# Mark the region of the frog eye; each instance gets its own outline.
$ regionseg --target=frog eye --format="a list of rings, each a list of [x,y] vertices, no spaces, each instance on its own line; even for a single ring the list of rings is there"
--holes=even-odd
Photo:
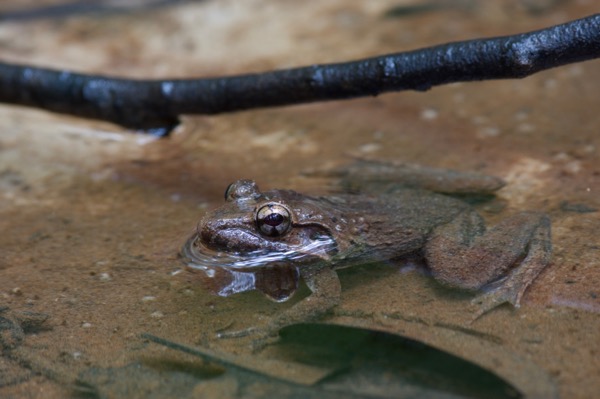
[[[225,191],[224,196],[226,201],[241,199],[250,199],[258,197],[260,195],[257,184],[251,180],[242,179],[232,183],[227,187]]]
[[[232,191],[232,185],[233,187],[235,183],[230,183],[227,187],[225,191],[224,196],[225,200],[227,200],[231,197]]]
[[[257,226],[261,234],[270,237],[278,237],[283,235],[288,232],[291,226],[291,215],[289,210],[285,207],[279,204],[268,204],[259,208],[256,214],[256,220]]]

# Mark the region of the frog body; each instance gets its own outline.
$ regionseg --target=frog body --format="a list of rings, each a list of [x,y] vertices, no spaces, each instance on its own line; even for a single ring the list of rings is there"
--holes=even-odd
[[[466,182],[477,192],[477,178],[481,183],[481,192],[489,193],[490,187],[503,185],[502,180],[435,169],[416,169],[412,166],[396,165],[403,177],[375,195],[363,192],[314,197],[287,190],[273,190],[261,192],[253,180],[240,180],[227,187],[224,205],[206,214],[198,225],[197,231],[184,246],[182,252],[190,270],[199,271],[218,277],[221,296],[256,288],[275,301],[285,301],[295,292],[301,276],[312,291],[311,295],[271,321],[264,330],[271,334],[284,325],[309,319],[323,313],[340,302],[341,289],[336,270],[354,265],[397,259],[409,255],[418,255],[423,257],[433,277],[442,284],[457,288],[476,291],[493,282],[503,279],[499,286],[479,297],[479,315],[505,302],[518,306],[525,289],[549,262],[551,253],[549,218],[542,213],[526,212],[516,214],[488,230],[481,216],[467,203],[451,196],[434,192],[437,181],[446,193],[452,185],[447,179],[458,179],[461,194]],[[422,173],[427,189],[419,187],[418,180],[406,168]],[[370,163],[366,169],[378,176],[376,164]],[[367,175],[365,182],[375,181]]]

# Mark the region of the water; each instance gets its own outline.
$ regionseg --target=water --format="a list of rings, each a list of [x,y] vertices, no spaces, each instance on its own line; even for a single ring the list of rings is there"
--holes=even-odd
[[[322,181],[304,176],[299,172],[364,156],[493,174],[508,180],[497,204],[477,206],[491,224],[513,211],[533,209],[549,212],[553,222],[554,263],[532,285],[519,309],[501,308],[470,324],[470,294],[446,289],[422,273],[406,272],[398,265],[364,265],[341,271],[342,303],[320,321],[381,330],[418,340],[482,366],[519,387],[548,383],[538,373],[551,377],[563,398],[593,397],[598,391],[600,311],[599,212],[578,213],[576,209],[600,209],[598,190],[600,116],[594,107],[600,87],[600,70],[591,62],[545,72],[524,80],[451,85],[423,93],[402,93],[358,100],[204,117],[187,117],[171,138],[147,141],[111,125],[6,106],[0,107],[0,296],[3,355],[0,361],[0,396],[62,398],[72,395],[72,384],[81,375],[96,383],[112,369],[129,371],[127,381],[140,381],[136,393],[159,382],[155,377],[134,379],[135,361],[158,370],[202,376],[220,374],[200,368],[196,359],[146,343],[143,333],[241,358],[243,366],[278,377],[287,372],[305,384],[316,381],[322,370],[288,361],[271,348],[253,352],[253,337],[219,340],[216,333],[260,326],[306,297],[309,292],[291,266],[278,278],[286,288],[273,297],[289,299],[278,304],[255,292],[260,261],[217,257],[191,262],[201,273],[169,273],[187,264],[177,255],[206,211],[220,205],[226,185],[240,178],[254,178],[263,189],[284,187],[315,194],[328,186]],[[534,16],[517,2],[483,2],[471,14],[447,10],[397,20],[379,18],[394,2],[375,4],[347,1],[299,6],[281,2],[236,4],[206,1],[143,15],[74,18],[63,24],[39,21],[4,24],[0,33],[2,59],[136,77],[216,75],[355,58],[468,38],[525,31],[595,12],[593,5],[562,3]],[[240,279],[217,297],[196,278],[210,270],[224,270]],[[211,384],[195,386],[196,394],[236,397],[233,380],[213,378]],[[436,118],[422,117],[424,110],[437,110]],[[276,254],[277,261],[287,262],[290,255]],[[525,361],[538,369],[519,367]]]

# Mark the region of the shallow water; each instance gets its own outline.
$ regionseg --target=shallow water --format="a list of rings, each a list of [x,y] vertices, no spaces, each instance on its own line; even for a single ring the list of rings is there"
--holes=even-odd
[[[428,276],[398,264],[366,266],[341,271],[342,303],[324,321],[402,334],[471,360],[519,386],[533,384],[530,363],[555,382],[562,397],[590,398],[599,390],[600,266],[600,180],[600,116],[595,108],[600,90],[598,60],[543,72],[526,79],[449,85],[423,93],[400,93],[371,98],[206,117],[188,117],[169,139],[158,140],[136,135],[112,125],[1,105],[0,111],[0,308],[9,308],[0,316],[13,320],[25,312],[48,315],[41,327],[29,329],[17,349],[5,350],[0,365],[0,396],[61,398],[72,393],[71,382],[91,368],[120,368],[142,359],[183,358],[139,338],[144,333],[241,357],[253,367],[265,366],[272,375],[284,372],[280,362],[269,367],[270,349],[251,356],[251,338],[218,340],[218,331],[254,326],[298,302],[309,293],[305,287],[286,303],[277,304],[252,291],[224,298],[211,295],[185,273],[172,273],[183,266],[177,253],[207,209],[220,205],[226,185],[240,178],[254,178],[262,188],[289,188],[313,193],[323,189],[325,182],[300,176],[301,170],[346,162],[356,155],[499,175],[508,182],[494,202],[478,206],[483,216],[492,224],[511,212],[530,209],[546,211],[552,218],[554,255],[552,263],[527,291],[520,309],[501,307],[470,325],[469,295],[442,288]],[[341,1],[292,3],[254,0],[193,2],[147,12],[76,17],[62,20],[3,21],[0,25],[0,55],[3,60],[138,77],[221,75],[344,60],[458,40],[527,31],[591,14],[595,7],[584,2],[475,2],[467,8],[447,8],[395,18],[381,16],[398,1],[369,2]],[[223,397],[230,392],[215,382],[201,392]],[[314,370],[301,369],[296,378],[308,380]],[[531,3],[539,4],[543,12],[532,12]]]

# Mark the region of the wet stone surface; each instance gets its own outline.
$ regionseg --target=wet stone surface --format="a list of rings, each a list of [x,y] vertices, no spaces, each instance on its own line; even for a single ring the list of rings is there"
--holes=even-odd
[[[472,361],[518,386],[531,375],[504,357],[517,355],[536,365],[556,382],[561,397],[587,398],[598,392],[600,308],[600,195],[600,167],[597,104],[600,82],[597,60],[547,71],[526,79],[449,85],[423,93],[399,93],[370,98],[205,117],[186,117],[170,138],[156,141],[111,125],[8,106],[0,106],[0,289],[2,356],[0,360],[0,397],[62,398],[75,393],[77,384],[110,378],[114,370],[131,370],[145,357],[161,358],[165,351],[140,339],[142,332],[243,357],[252,353],[252,338],[218,340],[216,333],[255,326],[293,306],[310,293],[303,285],[289,302],[277,305],[254,291],[220,299],[207,293],[187,273],[172,273],[183,266],[177,253],[206,211],[220,205],[226,184],[242,178],[255,180],[262,189],[287,188],[314,194],[329,189],[323,179],[302,177],[301,170],[343,164],[357,156],[484,173],[504,178],[507,183],[494,201],[474,205],[490,225],[515,212],[533,210],[549,213],[552,223],[553,260],[525,294],[520,308],[501,307],[469,325],[469,294],[445,288],[426,275],[418,262],[369,265],[341,271],[342,302],[325,318],[326,322],[379,329],[416,339]],[[460,2],[458,6],[384,15],[402,2],[312,1],[302,3],[254,0],[239,4],[233,1],[182,2],[174,7],[120,13],[4,21],[0,24],[0,59],[133,77],[212,76],[344,60],[417,48],[450,41],[528,31],[595,13],[592,3],[539,1]],[[234,397],[225,378],[195,390],[207,395]],[[17,314],[48,315],[40,328],[23,328]],[[3,2],[0,12],[42,4],[38,2]],[[249,357],[256,368],[271,356],[268,348]],[[284,369],[280,363],[266,372],[276,375]],[[154,381],[151,370],[139,381]]]

